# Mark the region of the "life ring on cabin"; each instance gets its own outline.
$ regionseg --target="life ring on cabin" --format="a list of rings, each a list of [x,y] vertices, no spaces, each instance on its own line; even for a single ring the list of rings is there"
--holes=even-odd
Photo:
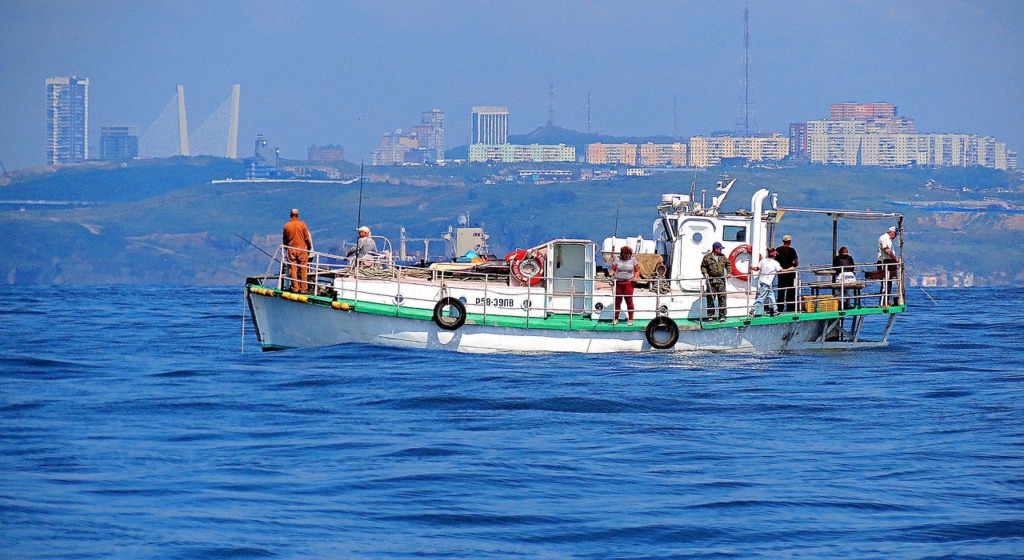
[[[752,246],[744,244],[736,247],[731,252],[729,256],[729,260],[731,267],[732,276],[742,281],[746,281],[750,272],[750,267],[752,259]],[[742,259],[743,255],[747,255],[747,271],[740,270],[737,264],[738,259],[742,264]]]
[[[531,286],[539,284],[542,280],[543,263],[530,252],[524,249],[517,249],[506,255],[505,260],[509,262],[510,272],[520,283]]]
[[[463,303],[457,299],[452,297],[445,297],[438,301],[433,310],[432,317],[435,324],[441,329],[453,331],[458,329],[465,324],[467,316],[465,307]]]
[[[677,343],[679,336],[679,328],[676,322],[670,318],[665,316],[659,316],[648,323],[645,329],[645,336],[648,343],[652,348],[663,350],[672,348]]]

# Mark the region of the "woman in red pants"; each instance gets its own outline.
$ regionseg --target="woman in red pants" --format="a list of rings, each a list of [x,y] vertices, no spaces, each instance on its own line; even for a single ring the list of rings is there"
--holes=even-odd
[[[628,325],[634,325],[634,305],[633,301],[634,283],[639,277],[640,272],[638,260],[632,255],[633,251],[630,247],[625,246],[621,248],[619,256],[615,258],[611,266],[610,272],[614,279],[615,293],[615,307],[613,311],[613,325],[617,324],[621,305],[624,300],[628,313]]]

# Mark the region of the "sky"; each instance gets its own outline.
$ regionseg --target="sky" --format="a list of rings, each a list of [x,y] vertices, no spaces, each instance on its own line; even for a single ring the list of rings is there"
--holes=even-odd
[[[0,0],[0,160],[9,171],[45,164],[45,79],[73,75],[90,79],[90,154],[97,158],[100,126],[137,124],[144,133],[183,84],[190,130],[195,130],[230,94],[233,83],[241,84],[238,156],[247,157],[259,132],[287,158],[304,159],[308,145],[341,144],[349,161],[367,160],[383,134],[417,124],[422,112],[438,108],[446,113],[447,147],[468,144],[473,105],[508,106],[510,134],[526,133],[547,123],[553,99],[555,125],[587,132],[587,101],[590,96],[591,131],[611,135],[702,135],[735,128],[743,102],[743,10],[750,6],[750,96],[758,130],[788,133],[789,123],[826,118],[832,102],[893,102],[900,115],[915,119],[919,132],[967,133],[995,137],[1016,152],[1024,151],[1024,0],[782,0],[570,1],[566,0],[252,1],[86,1]]]

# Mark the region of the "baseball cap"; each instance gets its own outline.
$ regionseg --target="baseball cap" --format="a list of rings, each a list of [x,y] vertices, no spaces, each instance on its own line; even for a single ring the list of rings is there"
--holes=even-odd
[[[888,229],[889,232],[893,233],[897,233],[897,229],[896,226],[890,226]]]
[[[791,235],[787,235],[784,235],[782,239],[784,241],[791,241],[792,239]]]
[[[723,244],[719,242],[715,242],[713,245],[713,249],[724,249],[724,245]]]
[[[362,226],[356,229],[359,232],[363,232],[370,233],[370,229],[366,226]]]

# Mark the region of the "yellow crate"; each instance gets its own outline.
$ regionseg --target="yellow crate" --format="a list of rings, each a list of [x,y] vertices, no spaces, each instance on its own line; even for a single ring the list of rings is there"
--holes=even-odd
[[[816,312],[817,297],[810,295],[801,295],[804,311],[808,313]]]
[[[838,299],[831,296],[821,296],[803,295],[802,300],[804,311],[808,313],[819,312],[833,312],[838,311]]]
[[[818,301],[818,311],[823,312],[833,312],[838,311],[838,302],[837,298],[821,296]]]

